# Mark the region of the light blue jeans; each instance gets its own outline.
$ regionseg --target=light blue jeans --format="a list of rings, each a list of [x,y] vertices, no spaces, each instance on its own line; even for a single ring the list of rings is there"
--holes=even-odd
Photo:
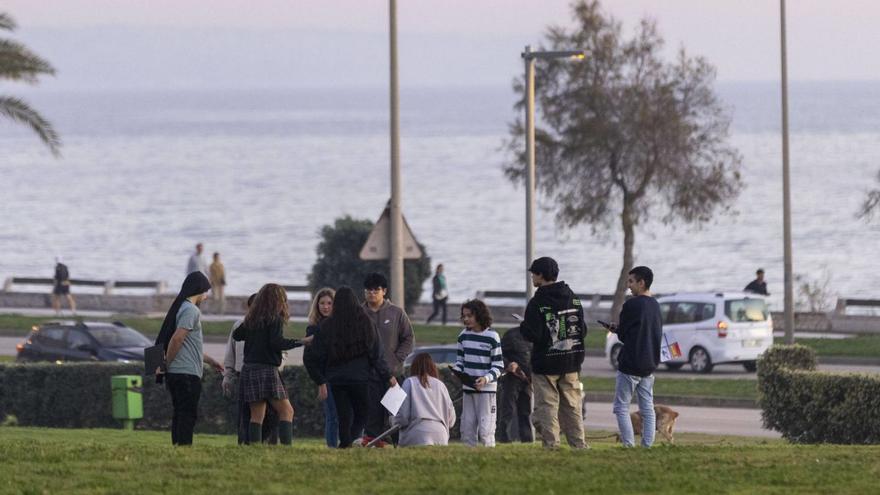
[[[635,441],[633,428],[629,410],[629,406],[634,392],[637,392],[640,413],[642,418],[642,437],[641,446],[646,447],[651,447],[654,441],[655,427],[655,414],[653,402],[653,394],[654,374],[644,377],[625,374],[618,371],[616,379],[616,391],[613,409],[617,419],[622,443],[626,447],[633,447]]]

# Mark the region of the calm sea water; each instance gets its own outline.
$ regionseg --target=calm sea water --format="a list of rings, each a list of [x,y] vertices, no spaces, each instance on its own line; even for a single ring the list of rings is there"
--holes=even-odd
[[[265,282],[303,283],[314,261],[319,228],[343,214],[376,220],[389,196],[387,102],[385,88],[338,91],[322,90],[190,92],[29,92],[26,98],[56,124],[64,138],[63,159],[53,160],[29,132],[0,121],[0,254],[0,276],[50,276],[55,255],[63,255],[75,278],[164,279],[174,288],[182,281],[187,258],[195,242],[204,242],[207,252],[220,251],[228,270],[228,293],[249,293]],[[433,259],[445,263],[453,301],[471,297],[478,289],[521,289],[524,284],[524,193],[502,175],[507,124],[516,117],[509,88],[405,90],[402,97],[402,152],[405,216]],[[875,269],[880,226],[853,217],[880,164],[880,83],[816,83],[794,85],[791,97],[791,147],[795,272],[814,278],[829,274],[832,290],[844,296],[880,296],[867,277]],[[764,266],[774,296],[782,293],[781,150],[778,89],[774,84],[726,84],[718,90],[734,114],[733,143],[742,152],[745,189],[737,201],[735,215],[721,216],[701,227],[648,224],[637,232],[636,261],[656,269],[656,291],[739,289],[751,280],[755,268]],[[537,253],[558,258],[564,279],[580,292],[612,292],[621,263],[621,238],[617,232],[594,236],[588,226],[563,231],[555,224],[552,210],[538,212]]]

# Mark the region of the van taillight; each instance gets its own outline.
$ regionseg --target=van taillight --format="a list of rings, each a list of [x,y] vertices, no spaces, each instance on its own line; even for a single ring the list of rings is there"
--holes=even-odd
[[[727,337],[727,333],[728,325],[727,323],[723,321],[719,321],[717,324],[717,333],[719,338],[723,338]]]

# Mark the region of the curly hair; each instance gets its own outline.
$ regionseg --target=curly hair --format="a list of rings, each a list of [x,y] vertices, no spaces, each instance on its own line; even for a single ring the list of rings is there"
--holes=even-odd
[[[482,301],[478,299],[471,299],[462,304],[461,310],[467,309],[471,311],[479,325],[484,329],[490,328],[493,322],[493,318],[487,305]]]
[[[288,322],[289,318],[289,310],[286,291],[282,286],[272,283],[267,283],[258,292],[256,297],[248,310],[242,325],[249,329],[267,328],[280,324],[284,324]]]

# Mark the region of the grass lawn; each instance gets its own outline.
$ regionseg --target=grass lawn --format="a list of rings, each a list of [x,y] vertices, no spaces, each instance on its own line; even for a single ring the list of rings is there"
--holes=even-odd
[[[820,356],[861,357],[880,357],[880,335],[859,335],[850,338],[842,339],[829,339],[807,338],[797,339],[795,342],[815,349]],[[784,339],[775,339],[776,343],[784,344]]]
[[[593,443],[592,450],[576,452],[565,449],[548,453],[536,445],[506,445],[491,449],[469,449],[459,445],[431,448],[332,451],[323,447],[321,440],[298,440],[292,449],[277,447],[237,447],[232,436],[197,436],[193,448],[171,448],[168,432],[125,432],[113,430],[68,430],[0,427],[0,493],[205,493],[213,495],[225,493],[374,493],[378,494],[421,493],[505,494],[518,493],[560,494],[581,493],[745,493],[753,494],[788,493],[876,493],[876,478],[880,465],[880,446],[793,446],[777,441],[679,434],[677,446],[625,450],[610,443]]]
[[[725,379],[713,380],[693,378],[669,378],[665,376],[656,380],[654,386],[654,395],[690,396],[757,400],[757,381],[752,379]],[[615,377],[586,377],[581,379],[584,384],[584,390],[588,392],[605,392],[613,394],[615,390]]]

